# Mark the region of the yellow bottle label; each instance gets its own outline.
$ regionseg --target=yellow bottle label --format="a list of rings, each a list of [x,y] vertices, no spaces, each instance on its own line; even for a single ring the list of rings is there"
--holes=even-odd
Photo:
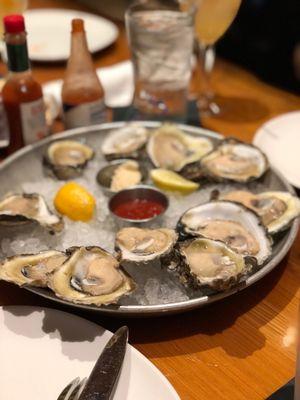
[[[67,104],[63,104],[64,116],[64,120],[66,128],[69,129],[78,127],[85,126],[100,124],[106,121],[106,112],[105,105],[103,100],[97,100],[93,102],[84,103],[80,105],[75,106]]]

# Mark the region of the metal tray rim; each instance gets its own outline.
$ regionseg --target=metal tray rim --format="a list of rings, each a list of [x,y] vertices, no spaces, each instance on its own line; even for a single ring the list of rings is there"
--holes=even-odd
[[[260,270],[248,278],[240,285],[228,291],[223,292],[210,296],[204,296],[200,298],[192,299],[182,302],[146,306],[140,305],[116,306],[116,308],[96,307],[98,306],[75,304],[61,299],[43,289],[26,286],[23,287],[31,292],[56,302],[72,307],[114,316],[133,316],[138,317],[169,314],[183,312],[209,304],[227,297],[242,290],[260,280],[280,263],[291,247],[296,237],[299,227],[299,221],[295,220],[292,224],[282,249]],[[54,135],[21,149],[9,157],[0,164],[0,171],[4,170],[7,166],[16,161],[19,157],[47,144],[58,139],[63,139],[81,135],[100,130],[115,129],[124,126],[127,122],[122,121],[103,124],[69,130],[62,133],[58,136]],[[185,131],[197,134],[203,134],[211,138],[222,139],[222,135],[216,132],[199,127],[195,127],[182,124],[177,125]],[[286,180],[279,171],[272,167],[272,171],[282,180],[289,191],[295,195],[295,190]],[[155,128],[161,125],[161,122],[147,121],[142,122],[147,128]]]

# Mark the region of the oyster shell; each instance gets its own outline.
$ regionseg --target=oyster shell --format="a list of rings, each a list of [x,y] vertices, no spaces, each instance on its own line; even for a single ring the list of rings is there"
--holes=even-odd
[[[294,196],[288,192],[272,191],[274,192],[265,192],[257,194],[247,191],[233,191],[220,196],[220,199],[238,202],[251,209],[257,213],[261,217],[262,221],[271,235],[288,228],[293,220],[300,215],[300,201],[298,197]]]
[[[201,163],[202,172],[204,175],[217,181],[224,181],[226,180],[245,183],[259,178],[268,170],[268,162],[266,157],[259,149],[252,145],[241,142],[235,139],[224,139],[218,147],[206,156],[202,158]]]
[[[227,201],[213,201],[192,208],[182,215],[178,225],[178,230],[188,235],[193,236],[204,237],[210,239],[223,241],[225,243],[235,251],[243,255],[254,256],[257,260],[259,266],[266,261],[271,254],[271,241],[259,217],[251,210],[239,204]]]
[[[54,142],[49,146],[43,159],[43,163],[49,170],[53,174],[60,180],[64,180],[76,177],[80,175],[90,159],[92,159],[94,155],[94,151],[88,146],[76,141],[70,140],[61,140]]]
[[[122,128],[112,131],[106,138],[103,142],[102,147],[102,151],[105,156],[108,160],[128,157],[131,158],[138,158],[139,152],[148,140],[149,132],[146,128],[142,126],[138,123],[129,123]]]
[[[63,264],[67,257],[65,254],[59,251],[52,250],[50,251],[46,251],[36,254],[13,256],[0,263],[0,279],[10,282],[12,282],[20,286],[27,284],[40,287],[47,287],[48,275]]]
[[[10,194],[0,201],[0,224],[5,225],[13,226],[34,221],[46,228],[51,232],[60,232],[64,226],[62,219],[50,211],[44,199],[41,195],[35,193],[31,194],[27,194]]]
[[[215,290],[225,290],[237,284],[245,274],[251,271],[256,265],[255,259],[250,257],[244,257],[230,249],[225,243],[208,239],[200,238],[196,238],[179,244],[179,252],[181,256],[181,260],[179,268],[179,272],[184,282],[193,287],[198,287],[207,286]]]
[[[115,303],[122,295],[128,294],[133,290],[135,286],[131,278],[121,269],[117,260],[110,254],[99,247],[75,247],[66,251],[69,257],[64,264],[49,277],[48,285],[55,293],[59,297],[72,302],[80,304],[94,304],[99,306],[105,304]]]
[[[144,263],[167,255],[172,251],[178,237],[177,233],[173,230],[164,228],[158,229],[146,229],[131,227],[124,228],[119,231],[116,236],[115,247],[121,260],[132,261],[137,263],[142,262]]]
[[[184,133],[174,125],[170,124],[163,125],[152,134],[147,145],[147,153],[155,167],[169,169],[175,171],[179,171],[186,165],[198,161],[206,154],[211,151],[213,147],[212,143],[209,139],[201,137],[195,137]]]

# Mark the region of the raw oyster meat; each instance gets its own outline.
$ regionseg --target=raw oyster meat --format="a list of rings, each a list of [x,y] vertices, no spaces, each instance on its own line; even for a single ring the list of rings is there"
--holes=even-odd
[[[147,229],[131,227],[124,228],[119,231],[116,236],[115,247],[121,260],[132,261],[138,263],[144,263],[168,255],[173,249],[178,237],[177,233],[173,230],[164,228],[158,229]]]
[[[233,191],[220,196],[220,199],[238,202],[251,209],[257,213],[261,218],[269,233],[274,234],[289,227],[292,221],[300,215],[300,199],[288,192],[273,191],[271,192],[265,192],[257,194],[247,191]]]
[[[73,247],[66,251],[69,257],[64,264],[49,277],[48,285],[55,293],[60,298],[79,304],[90,304],[101,305],[115,303],[122,296],[131,292],[135,286],[131,278],[120,268],[119,263],[112,255],[99,247]]]
[[[59,268],[68,257],[63,252],[52,250],[49,251],[45,251],[34,255],[20,255],[11,257],[5,260],[0,263],[0,279],[10,282],[12,282],[20,286],[27,284],[40,287],[47,287],[48,276],[57,268]]]
[[[147,153],[155,167],[169,169],[175,171],[179,171],[186,165],[198,161],[206,154],[212,150],[213,146],[212,142],[208,139],[203,137],[189,135],[183,132],[174,125],[170,124],[163,125],[152,134],[147,145]]]
[[[94,151],[88,146],[79,142],[71,140],[59,140],[61,141],[56,141],[49,145],[43,160],[44,165],[60,180],[64,180],[72,178],[79,176],[87,165],[88,161],[92,159],[94,155]]]
[[[179,250],[181,257],[179,268],[179,272],[182,280],[190,286],[195,287],[207,286],[215,290],[225,290],[237,284],[244,275],[249,272],[256,266],[256,260],[252,257],[244,257],[230,249],[224,242],[201,238],[198,238],[186,241],[179,244]]]
[[[117,192],[124,189],[137,185],[141,182],[142,178],[142,174],[139,168],[139,164],[133,160],[128,160],[118,166],[114,171],[111,182],[110,188],[113,192]]]
[[[268,162],[266,157],[259,149],[252,145],[241,142],[235,139],[224,139],[217,148],[203,158],[201,162],[202,173],[209,178],[218,181],[224,181],[226,180],[245,183],[260,178],[265,173],[268,168]]]
[[[259,266],[266,261],[271,254],[271,241],[259,217],[251,210],[239,204],[227,201],[213,201],[195,207],[188,210],[181,218],[178,225],[178,230],[187,235],[193,236],[204,237],[210,239],[223,241],[225,243],[235,251],[243,255],[254,256],[257,260]]]
[[[96,177],[97,181],[104,191],[109,193],[113,192],[114,193],[127,188],[138,185],[141,183],[146,181],[148,176],[148,169],[143,162],[138,162],[132,159],[118,159],[110,162],[99,170]]]
[[[0,224],[12,226],[34,221],[46,228],[51,232],[60,232],[64,226],[62,219],[50,211],[44,199],[41,195],[35,193],[31,194],[27,194],[11,194],[6,196],[0,203]]]
[[[103,142],[102,147],[102,151],[107,159],[115,159],[127,157],[134,158],[138,158],[139,152],[146,143],[149,135],[149,131],[144,127],[138,123],[130,123],[119,129],[111,131]]]

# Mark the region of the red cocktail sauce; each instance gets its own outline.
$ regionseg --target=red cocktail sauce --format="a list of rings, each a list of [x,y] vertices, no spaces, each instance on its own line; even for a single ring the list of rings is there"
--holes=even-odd
[[[113,212],[118,216],[122,218],[130,219],[135,220],[141,220],[151,218],[160,214],[165,210],[165,207],[161,204],[152,200],[142,199],[136,199],[128,200],[118,205],[113,208]]]

